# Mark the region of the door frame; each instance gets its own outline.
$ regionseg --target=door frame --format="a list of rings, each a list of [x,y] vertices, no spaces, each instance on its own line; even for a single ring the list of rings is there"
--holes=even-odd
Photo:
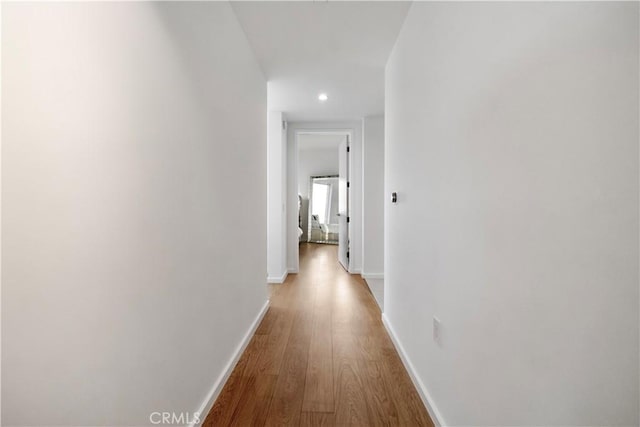
[[[312,128],[298,128],[294,130],[293,152],[294,160],[293,165],[293,170],[289,171],[292,182],[295,189],[299,188],[298,176],[299,156],[299,136],[307,134],[322,135],[341,135],[348,136],[350,148],[354,140],[354,129],[350,128]],[[348,180],[353,182],[352,167],[353,155],[348,155]],[[289,270],[290,273],[299,273],[299,250],[295,250],[295,265],[293,269]],[[295,203],[297,206],[298,195],[297,191],[293,194],[288,194],[289,203]],[[348,191],[347,196],[348,211],[352,212],[352,191]],[[348,238],[349,242],[353,242],[353,234],[352,227],[348,226]],[[349,262],[349,272],[352,273],[351,268],[353,263]],[[293,219],[297,224],[297,217]]]

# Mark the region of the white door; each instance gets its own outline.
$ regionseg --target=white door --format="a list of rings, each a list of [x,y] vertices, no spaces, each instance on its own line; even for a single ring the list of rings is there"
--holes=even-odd
[[[338,184],[339,196],[338,210],[339,226],[339,244],[338,253],[339,261],[346,270],[349,271],[349,232],[348,234],[349,220],[348,204],[349,196],[348,172],[349,156],[349,135],[339,145],[339,180]]]

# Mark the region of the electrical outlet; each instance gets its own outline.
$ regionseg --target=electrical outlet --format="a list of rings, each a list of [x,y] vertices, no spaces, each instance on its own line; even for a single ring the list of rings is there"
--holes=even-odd
[[[433,320],[433,340],[439,345],[441,345],[442,332],[441,328],[441,324],[440,320],[436,317],[434,315]]]

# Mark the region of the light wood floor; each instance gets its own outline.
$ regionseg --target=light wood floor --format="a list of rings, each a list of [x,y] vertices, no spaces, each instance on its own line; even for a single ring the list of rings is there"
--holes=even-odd
[[[362,279],[345,272],[337,261],[337,245],[302,244],[300,250],[300,274],[289,276],[283,285],[270,285],[271,302],[270,307],[252,340],[235,368],[205,421],[204,427],[270,425],[333,426],[353,425],[366,426],[434,426],[427,413],[382,324],[380,311]]]

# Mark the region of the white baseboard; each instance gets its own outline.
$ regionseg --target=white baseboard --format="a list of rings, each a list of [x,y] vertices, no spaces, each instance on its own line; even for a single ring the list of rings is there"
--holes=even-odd
[[[384,278],[384,274],[382,273],[364,273],[363,271],[362,276],[365,280],[369,279],[374,280],[383,280]]]
[[[236,365],[242,354],[251,340],[256,330],[270,306],[268,299],[255,318],[249,329],[236,349],[232,357],[221,374],[214,383],[212,388],[198,410],[200,420],[198,423],[192,422],[188,427],[200,427],[209,413],[214,403]]]
[[[274,277],[270,276],[267,278],[267,283],[274,284],[280,284],[284,283],[285,280],[289,273],[288,271],[285,271],[282,275],[278,277]]]
[[[298,272],[299,272],[297,268],[289,268],[288,271],[288,273],[293,274],[298,274]]]
[[[417,374],[414,367],[404,349],[386,315],[383,312],[382,316],[382,320],[385,327],[390,336],[395,347],[399,354],[402,361],[410,376],[412,381],[436,427],[447,426],[441,414],[435,405],[435,403],[426,388]]]

